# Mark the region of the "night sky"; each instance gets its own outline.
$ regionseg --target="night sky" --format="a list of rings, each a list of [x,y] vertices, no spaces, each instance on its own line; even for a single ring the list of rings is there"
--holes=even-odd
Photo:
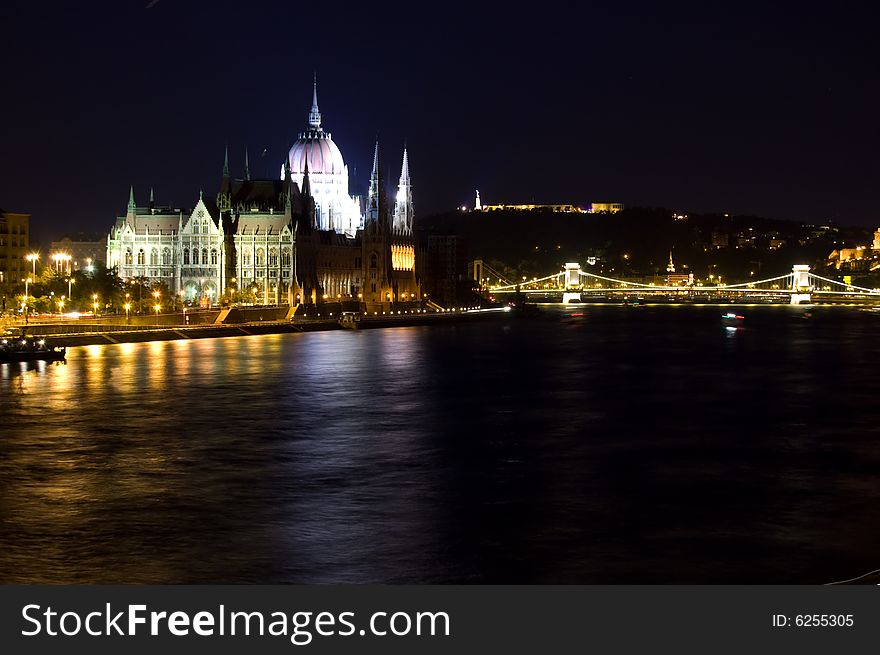
[[[0,134],[0,208],[31,213],[34,238],[48,240],[72,231],[106,231],[126,205],[130,183],[141,205],[153,185],[158,204],[192,207],[201,188],[213,197],[219,184],[224,147],[228,142],[233,175],[241,176],[244,148],[249,147],[252,176],[276,176],[288,146],[306,125],[313,71],[317,71],[324,127],[331,132],[352,172],[352,193],[365,193],[374,139],[379,134],[385,162],[396,182],[404,140],[409,149],[417,216],[471,203],[477,187],[486,203],[622,201],[629,205],[750,214],[806,221],[880,225],[875,192],[878,175],[878,49],[874,17],[832,6],[727,3],[692,6],[609,2],[574,9],[575,3],[535,2],[522,9],[450,2],[410,4],[246,1],[120,0],[113,2],[5,2],[0,10],[4,50]]]

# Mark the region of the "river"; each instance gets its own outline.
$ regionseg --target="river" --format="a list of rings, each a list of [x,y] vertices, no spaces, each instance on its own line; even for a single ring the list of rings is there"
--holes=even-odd
[[[70,348],[66,364],[0,365],[0,583],[820,583],[880,569],[879,315],[843,307],[738,307],[742,325],[725,325],[720,316],[729,308],[670,306],[586,306],[575,309],[547,306],[541,316],[452,325],[127,344]]]

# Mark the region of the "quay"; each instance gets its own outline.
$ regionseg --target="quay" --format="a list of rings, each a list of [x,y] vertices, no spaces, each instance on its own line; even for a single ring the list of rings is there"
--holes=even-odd
[[[231,323],[187,323],[182,314],[178,315],[168,314],[160,316],[160,324],[130,324],[118,321],[97,322],[87,319],[70,322],[33,323],[23,328],[32,336],[45,338],[50,345],[67,347],[191,339],[231,337],[338,330],[346,329],[337,316],[279,319],[274,316],[275,312],[263,310],[265,319]],[[364,313],[357,315],[357,329],[371,329],[460,323],[499,318],[507,313],[504,308],[470,308],[460,310],[378,314]]]

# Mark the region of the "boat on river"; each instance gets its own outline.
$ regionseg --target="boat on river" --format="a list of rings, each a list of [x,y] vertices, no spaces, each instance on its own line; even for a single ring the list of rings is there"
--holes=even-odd
[[[43,361],[62,361],[66,359],[66,347],[53,347],[48,344],[45,339],[29,337],[19,332],[12,331],[5,333],[0,341],[0,363]]]

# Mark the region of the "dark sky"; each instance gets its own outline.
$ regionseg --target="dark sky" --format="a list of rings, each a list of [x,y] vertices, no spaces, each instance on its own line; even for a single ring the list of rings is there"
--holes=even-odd
[[[404,4],[275,1],[120,0],[112,2],[5,2],[0,9],[4,50],[0,134],[0,208],[31,213],[36,238],[50,239],[72,230],[106,230],[125,206],[130,183],[142,204],[152,184],[159,203],[192,206],[201,187],[213,196],[219,183],[224,145],[228,142],[233,173],[240,175],[245,144],[249,147],[254,175],[276,175],[287,147],[305,125],[310,102],[312,72],[317,69],[322,115],[352,172],[352,193],[364,192],[376,133],[396,180],[403,141],[408,142],[417,213],[424,214],[471,202],[478,187],[485,202],[568,202],[613,201],[683,210],[745,213],[800,220],[880,225],[876,199],[880,63],[875,17],[833,5],[720,3],[577,3],[533,2],[524,7],[416,1]]]

